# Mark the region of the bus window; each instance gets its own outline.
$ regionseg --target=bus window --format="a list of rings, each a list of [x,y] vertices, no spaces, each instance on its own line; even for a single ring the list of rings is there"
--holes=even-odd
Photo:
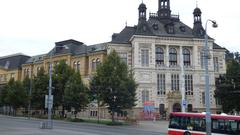
[[[186,130],[189,122],[189,118],[187,117],[181,117],[181,129],[185,129]]]
[[[227,128],[227,132],[229,133],[233,133],[237,132],[238,128],[237,121],[232,120],[228,120],[227,122],[226,120]]]
[[[219,130],[223,130],[222,131],[226,130],[225,121],[226,120],[218,120]]]
[[[213,131],[217,131],[219,128],[218,124],[218,120],[216,119],[212,119],[212,129]]]
[[[170,123],[169,128],[175,128],[179,129],[180,127],[180,118],[182,117],[175,117],[177,116],[170,118],[171,119]]]
[[[197,131],[201,131],[200,128],[201,128],[200,125],[200,118],[193,118],[193,130]]]
[[[206,123],[205,119],[200,119],[200,121],[199,126],[201,127],[199,127],[200,131],[206,131]]]

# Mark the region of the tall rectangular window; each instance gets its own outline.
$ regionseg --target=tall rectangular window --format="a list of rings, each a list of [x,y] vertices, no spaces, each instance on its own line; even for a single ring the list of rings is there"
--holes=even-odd
[[[180,90],[179,89],[179,75],[177,74],[172,74],[171,77],[171,90],[176,91]]]
[[[214,71],[218,72],[219,70],[219,66],[218,57],[213,57],[214,63]]]
[[[216,103],[216,105],[222,105],[221,100],[221,99],[216,97],[215,99]]]
[[[203,69],[205,64],[204,63],[204,53],[202,52],[200,52],[200,56],[201,68]]]
[[[127,64],[128,64],[127,55],[127,53],[118,53],[119,57],[120,57],[121,61]]]
[[[4,81],[3,80],[3,75],[0,75],[0,82]]]
[[[165,74],[158,74],[157,77],[157,94],[160,95],[165,95],[166,92],[165,91],[166,86],[165,85]]]
[[[142,103],[144,104],[145,101],[149,101],[149,91],[147,90],[143,90],[142,93]]]
[[[185,91],[186,95],[193,95],[193,76],[191,75],[185,75]]]
[[[148,67],[149,65],[149,50],[147,49],[142,49],[141,52],[141,62],[142,66]]]
[[[205,105],[205,92],[202,92],[202,104]]]

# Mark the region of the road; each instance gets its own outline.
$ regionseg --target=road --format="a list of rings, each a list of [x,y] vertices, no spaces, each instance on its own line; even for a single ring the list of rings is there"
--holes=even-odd
[[[23,118],[18,118],[14,117],[2,116],[0,114],[0,135],[166,135],[167,131],[167,122],[141,122],[137,125],[133,126],[108,126],[95,124],[83,123],[74,123],[62,121],[54,121],[54,128],[52,129],[41,129],[39,128],[41,120],[35,119],[27,120],[29,119]]]

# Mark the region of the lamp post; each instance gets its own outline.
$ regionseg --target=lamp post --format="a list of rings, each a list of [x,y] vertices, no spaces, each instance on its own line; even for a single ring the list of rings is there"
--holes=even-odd
[[[48,110],[48,121],[47,126],[50,130],[51,129],[53,128],[52,117],[51,119],[52,113],[53,100],[52,91],[52,62],[53,52],[55,52],[58,47],[62,48],[62,47],[66,49],[69,49],[68,46],[64,45],[65,46],[55,46],[53,50],[51,51],[50,56],[50,61],[49,76],[49,83],[48,96],[48,100],[47,98],[48,104],[47,102]]]
[[[207,26],[208,22],[211,22],[213,27],[216,28],[218,26],[216,22],[217,21],[211,20],[208,19],[206,22],[205,27],[205,41],[204,54],[205,60],[204,58],[205,62],[204,60],[205,68],[205,96],[206,112],[206,133],[207,135],[211,135],[211,119],[210,104],[209,87],[209,81],[208,64],[209,55],[208,50],[209,52],[208,43]]]
[[[33,65],[31,69],[30,70],[30,80],[29,93],[28,106],[28,119],[30,119],[30,118],[31,113],[30,115],[31,108],[31,100],[32,96],[31,98],[32,94],[32,77],[34,65],[34,61],[33,60]]]

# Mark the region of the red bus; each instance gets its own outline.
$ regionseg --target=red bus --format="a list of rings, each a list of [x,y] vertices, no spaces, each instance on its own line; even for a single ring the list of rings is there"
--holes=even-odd
[[[175,112],[170,114],[170,120],[169,124],[168,133],[170,135],[205,135],[206,133],[206,125],[205,118],[206,114],[202,113],[187,113]],[[213,114],[211,116],[212,127],[211,132],[212,130],[212,135],[240,135],[240,116],[227,115],[223,115]]]

